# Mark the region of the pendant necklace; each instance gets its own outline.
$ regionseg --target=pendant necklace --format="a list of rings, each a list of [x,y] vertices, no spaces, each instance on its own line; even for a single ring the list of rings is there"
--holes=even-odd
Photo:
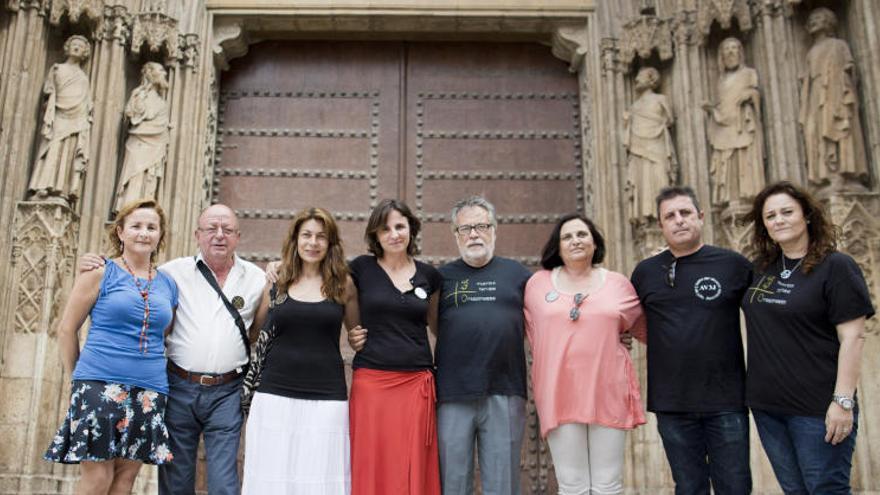
[[[781,279],[786,280],[790,278],[794,271],[798,269],[802,262],[804,258],[802,258],[797,262],[795,266],[788,270],[785,265],[785,257],[784,253],[781,257],[782,266],[782,270],[779,275]]]
[[[139,279],[134,273],[124,257],[125,256],[121,256],[124,265],[127,270],[132,276],[137,289],[144,302],[144,311],[141,330],[139,338],[139,350],[145,355],[147,351],[147,332],[149,328],[149,317],[150,313],[149,294],[153,282],[152,269],[152,259],[149,263],[148,280],[146,285],[142,287]]]

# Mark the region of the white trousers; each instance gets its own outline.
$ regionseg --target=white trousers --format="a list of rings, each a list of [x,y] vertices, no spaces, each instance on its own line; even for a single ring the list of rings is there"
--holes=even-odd
[[[623,469],[626,431],[593,424],[572,423],[561,425],[549,432],[547,439],[551,452],[559,488],[558,495],[602,495],[621,494],[623,490]]]

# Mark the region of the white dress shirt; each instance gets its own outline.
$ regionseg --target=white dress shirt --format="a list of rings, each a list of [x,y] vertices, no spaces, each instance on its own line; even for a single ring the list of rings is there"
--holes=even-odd
[[[196,257],[183,257],[167,262],[158,268],[178,284],[179,302],[172,332],[166,339],[167,357],[177,365],[191,372],[218,374],[225,373],[245,365],[248,361],[243,341],[235,321],[220,297],[198,269],[196,262],[203,259],[201,253]],[[259,306],[266,281],[264,272],[254,264],[236,257],[222,289],[230,303],[238,295],[244,300],[244,307],[239,309],[246,330],[250,329]]]

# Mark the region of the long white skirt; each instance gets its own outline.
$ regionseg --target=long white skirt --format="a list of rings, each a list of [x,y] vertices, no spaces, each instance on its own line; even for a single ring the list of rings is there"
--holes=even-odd
[[[350,473],[349,409],[347,401],[311,400],[296,399],[256,392],[246,424],[244,470],[242,494],[258,495],[350,495]]]

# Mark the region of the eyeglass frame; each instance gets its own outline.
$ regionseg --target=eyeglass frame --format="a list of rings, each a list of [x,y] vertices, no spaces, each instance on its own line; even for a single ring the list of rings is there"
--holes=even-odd
[[[664,278],[667,286],[671,288],[675,288],[675,283],[677,262],[677,258],[672,260],[672,263],[668,266],[663,266],[666,270]]]
[[[474,224],[454,225],[453,230],[457,235],[466,236],[470,235],[472,231],[476,231],[478,235],[487,234],[492,228],[497,226],[493,223],[478,223]]]
[[[227,237],[239,234],[240,231],[237,229],[228,229],[218,225],[216,227],[212,227],[206,228],[198,227],[197,231],[201,233],[210,235],[215,236],[219,233],[226,237]]]
[[[579,292],[574,295],[574,306],[570,309],[569,313],[569,317],[572,322],[578,321],[580,314],[580,307],[587,298],[589,296]]]

